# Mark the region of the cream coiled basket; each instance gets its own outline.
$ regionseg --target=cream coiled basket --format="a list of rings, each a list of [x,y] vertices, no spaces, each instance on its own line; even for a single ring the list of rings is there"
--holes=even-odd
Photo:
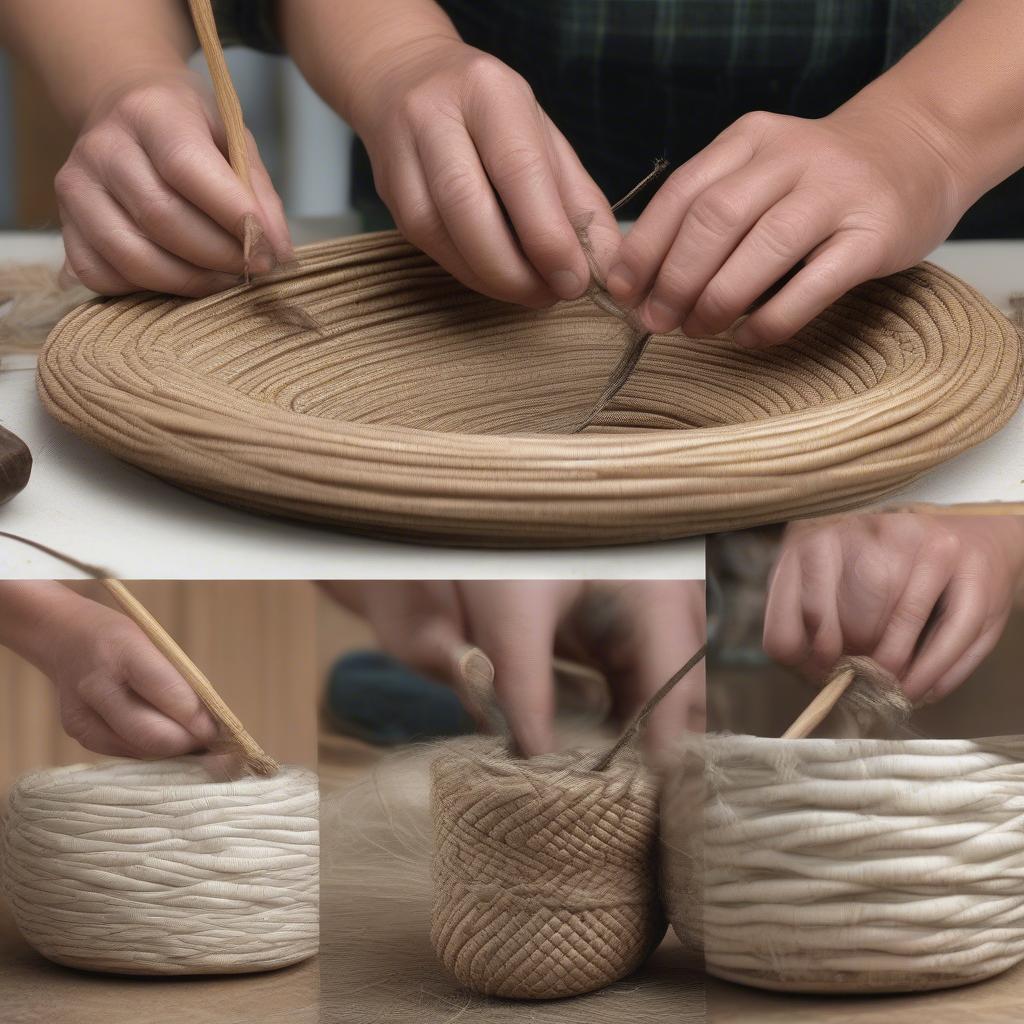
[[[259,972],[293,964],[315,955],[318,945],[319,831],[317,777],[305,769],[284,766],[274,777],[249,777],[215,782],[200,756],[151,762],[116,760],[36,771],[20,777],[12,791],[2,842],[4,891],[21,933],[36,950],[57,963],[95,971],[161,975]]]
[[[721,978],[767,989],[836,993],[897,992],[945,988],[993,977],[1024,959],[1024,738],[962,739],[779,739],[718,734],[693,743],[667,777],[662,797],[663,896],[670,919],[683,944],[703,955],[707,971]]]

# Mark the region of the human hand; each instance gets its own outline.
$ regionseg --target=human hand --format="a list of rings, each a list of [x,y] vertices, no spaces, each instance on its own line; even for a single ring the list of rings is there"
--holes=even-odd
[[[261,160],[253,137],[248,135],[253,193],[244,187],[227,162],[224,129],[204,86],[182,65],[181,71],[150,72],[123,83],[94,107],[55,183],[66,252],[65,273],[101,294],[121,294],[147,289],[198,298],[238,284],[243,270],[243,225],[247,216],[255,217],[264,234],[255,244],[249,267],[259,274],[294,255],[282,206]]]
[[[937,701],[957,688],[989,654],[1003,633],[1024,568],[1024,522],[1013,516],[978,517],[916,513],[881,513],[792,522],[787,528],[769,586],[763,638],[765,651],[776,661],[794,667],[819,682],[842,654],[867,655],[896,676],[912,702]]]
[[[555,676],[553,658],[556,647],[575,658],[598,666],[609,681],[616,717],[625,722],[705,642],[704,585],[693,581],[605,583],[562,581],[439,581],[324,583],[327,591],[371,623],[384,650],[400,660],[440,680],[451,683],[456,653],[468,643],[482,648],[495,667],[495,694],[519,748],[529,757],[554,748]],[[651,747],[665,746],[684,729],[704,728],[704,665],[698,665],[653,712],[645,728],[645,739]]]
[[[663,333],[680,326],[690,336],[710,336],[728,328],[792,270],[797,272],[731,332],[736,344],[757,349],[783,342],[855,285],[913,266],[944,239],[979,193],[966,185],[950,140],[926,112],[892,98],[891,91],[870,88],[827,117],[815,120],[758,112],[745,115],[670,176],[645,209],[625,239],[607,281],[610,294],[622,304],[638,306],[641,319],[652,331]]]
[[[44,586],[60,588],[47,599],[45,617],[40,620],[40,631],[46,642],[34,646],[38,654],[32,659],[49,677],[56,689],[63,729],[87,749],[106,755],[145,758],[169,757],[208,749],[219,735],[216,724],[195,693],[134,624],[123,615],[54,583]]]
[[[583,168],[568,142],[538,105],[526,80],[500,61],[453,38],[430,35],[375,57],[358,77],[346,115],[365,144],[373,166],[376,187],[403,235],[467,286],[495,298],[535,307],[581,296],[589,284],[589,267],[574,225],[584,224],[598,261],[605,265],[622,238],[607,200]]]

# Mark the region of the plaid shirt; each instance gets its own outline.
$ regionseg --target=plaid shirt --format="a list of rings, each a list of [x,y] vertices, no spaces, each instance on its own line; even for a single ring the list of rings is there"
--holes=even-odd
[[[758,109],[806,117],[825,116],[896,61],[957,5],[958,0],[439,0],[466,41],[514,67],[527,79],[543,107],[566,135],[587,168],[608,196],[622,195],[647,172],[654,157],[665,155],[673,166],[684,161],[745,112]],[[274,0],[213,0],[223,40],[280,53],[274,26]],[[1024,230],[1024,183],[1020,174],[997,193],[1010,203],[991,215],[973,231],[994,236]],[[366,154],[356,152],[352,197],[364,212],[372,213],[375,201]]]

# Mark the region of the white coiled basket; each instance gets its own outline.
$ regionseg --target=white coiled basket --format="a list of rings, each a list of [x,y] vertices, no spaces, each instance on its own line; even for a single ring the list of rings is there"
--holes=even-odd
[[[946,988],[994,976],[1024,959],[1024,737],[971,740],[789,740],[725,735],[709,737],[688,749],[666,779],[662,804],[663,885],[669,916],[684,945],[702,953],[710,974],[767,989],[815,992],[894,992]]]
[[[154,762],[117,760],[38,771],[22,776],[13,787],[2,845],[4,890],[18,926],[27,941],[45,957],[65,965],[97,971],[160,975],[258,972],[283,967],[315,955],[318,945],[318,791],[314,773],[288,766],[273,777],[214,782],[200,757],[184,757]]]

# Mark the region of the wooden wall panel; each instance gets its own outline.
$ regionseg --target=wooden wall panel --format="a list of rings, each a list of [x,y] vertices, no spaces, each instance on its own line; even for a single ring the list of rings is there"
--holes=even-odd
[[[145,581],[128,583],[131,589],[182,645],[261,744],[280,761],[316,767],[316,696],[318,688],[317,597],[314,585],[305,582],[191,581]],[[91,755],[62,732],[50,682],[8,650],[0,649],[0,794],[5,793],[12,780],[26,769],[93,759]],[[75,584],[75,589],[95,597],[107,597],[95,584]]]
[[[57,227],[59,222],[53,183],[56,173],[65,161],[73,143],[73,134],[56,112],[38,78],[21,63],[13,60],[11,76],[15,135],[16,226],[23,229]]]

